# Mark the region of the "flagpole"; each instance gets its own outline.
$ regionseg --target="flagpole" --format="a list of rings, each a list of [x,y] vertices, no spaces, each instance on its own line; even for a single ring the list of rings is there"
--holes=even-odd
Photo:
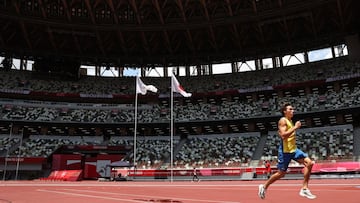
[[[144,95],[149,91],[156,93],[158,90],[155,86],[151,85],[146,85],[141,81],[140,76],[139,74],[136,78],[135,84],[136,88],[135,95],[135,103],[134,122],[134,140],[133,147],[134,145],[133,160],[134,170],[136,170],[137,164],[137,157],[136,153],[137,141],[136,139],[137,135],[137,122],[138,100],[138,93],[140,93],[143,95]]]
[[[19,153],[17,157],[17,162],[16,169],[15,180],[19,179],[18,178],[18,175],[20,163],[20,158],[21,154],[20,156],[20,150]],[[23,138],[23,131],[22,129],[20,144],[19,146],[22,146]]]
[[[138,108],[137,110],[138,103],[137,105],[138,101],[138,93],[136,89],[137,88],[137,84],[138,76],[137,76],[135,81],[136,85],[135,92],[135,105],[134,120],[135,120],[134,125],[134,142],[133,147],[134,145],[134,149],[133,156],[134,154],[133,160],[134,158],[133,163],[134,167],[137,167],[136,158],[136,152],[137,142],[136,138],[137,134],[137,112]]]
[[[10,149],[9,147],[6,151],[5,164],[4,163],[3,177],[3,181],[7,180],[6,179],[6,175],[8,162],[8,157]],[[12,122],[10,125],[9,136],[9,140],[13,139],[12,138],[13,124]],[[20,155],[20,151],[19,149],[19,153]]]
[[[174,75],[173,71],[171,77],[171,91],[170,95],[171,99],[171,122],[170,131],[171,136],[170,141],[170,153],[171,159],[170,157],[171,177],[171,183],[173,180],[173,145],[174,127],[174,100],[173,96],[174,98],[173,92],[175,92],[179,93],[183,96],[186,97],[190,97],[191,95],[191,93],[187,93],[181,86]]]
[[[173,137],[174,131],[173,133],[174,126],[173,109],[173,94],[174,86],[173,88],[173,83],[172,79],[173,80],[172,75],[171,80],[171,97],[170,95],[171,99],[171,118],[170,135],[171,133],[170,140],[170,162],[171,178],[171,182],[173,182]]]

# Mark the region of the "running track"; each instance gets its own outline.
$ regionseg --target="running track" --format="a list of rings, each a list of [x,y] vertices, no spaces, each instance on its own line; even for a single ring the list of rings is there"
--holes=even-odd
[[[171,182],[140,182],[136,181],[120,182],[104,182],[90,181],[68,182],[32,181],[0,181],[0,203],[108,203],[112,203],[116,202],[127,203],[141,203],[145,202],[160,203],[268,203],[295,203],[299,202],[334,203],[360,203],[360,179],[324,179],[320,180],[312,180],[310,184],[312,192],[319,197],[314,200],[310,200],[298,195],[301,184],[301,180],[281,180],[273,184],[269,189],[265,200],[258,199],[257,192],[258,185],[264,181],[212,181],[190,182],[181,181]]]

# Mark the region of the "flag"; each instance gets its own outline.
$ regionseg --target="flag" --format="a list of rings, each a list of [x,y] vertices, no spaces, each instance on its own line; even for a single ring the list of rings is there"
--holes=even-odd
[[[145,85],[142,81],[138,75],[136,78],[136,94],[141,93],[143,95],[144,95],[149,91],[156,93],[158,90],[155,86],[151,85]]]
[[[191,93],[187,93],[179,83],[175,76],[173,74],[172,77],[172,91],[175,92],[180,93],[182,96],[187,97],[191,97],[192,94]]]

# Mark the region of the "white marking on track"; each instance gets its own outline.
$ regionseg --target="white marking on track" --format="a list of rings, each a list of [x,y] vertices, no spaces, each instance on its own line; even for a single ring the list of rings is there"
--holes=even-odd
[[[136,183],[126,184],[119,185],[121,184],[103,184],[95,183],[91,184],[85,183],[70,183],[66,182],[62,183],[32,183],[34,182],[26,184],[22,183],[10,183],[0,184],[0,188],[2,186],[12,186],[16,187],[31,186],[31,187],[35,186],[58,187],[109,187],[252,187],[256,186],[256,187],[260,184],[199,184],[195,185],[191,184],[174,184],[170,183],[166,184],[167,183],[161,184],[144,184],[140,182]],[[338,183],[340,184],[332,183],[312,183],[309,185],[314,186],[355,186],[359,187],[360,183]],[[294,187],[298,187],[300,183],[294,184],[289,184],[277,183],[270,186],[273,187],[281,187],[285,186]]]
[[[127,199],[122,199],[118,198],[108,197],[93,195],[89,195],[76,193],[66,192],[50,190],[39,189],[36,191],[44,192],[60,194],[67,195],[83,197],[94,198],[100,199],[113,200],[117,201],[134,202],[144,202],[142,201]]]
[[[180,200],[183,201],[199,202],[216,203],[242,203],[240,202],[227,201],[217,200],[211,200],[205,199],[207,200],[199,199],[191,199],[187,198],[169,197],[162,196],[148,195],[142,195],[125,193],[115,192],[117,193],[111,192],[104,192],[89,190],[68,189],[67,189],[61,189],[66,191],[81,192],[90,193],[94,194],[94,193],[98,194],[107,195],[112,195],[127,196],[139,198],[160,199],[159,200],[163,199],[167,199],[172,200],[175,202]]]

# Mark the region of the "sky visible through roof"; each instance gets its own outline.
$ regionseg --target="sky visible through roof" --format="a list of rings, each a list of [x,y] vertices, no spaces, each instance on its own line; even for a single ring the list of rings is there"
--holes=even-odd
[[[310,62],[333,58],[332,53],[330,46],[329,48],[314,50],[308,52],[309,60]],[[304,63],[303,53],[296,53],[298,54],[284,56],[282,59],[284,66],[289,66]],[[231,63],[225,63],[223,64],[213,64],[213,74],[218,74],[231,73]],[[102,66],[100,72],[102,76],[107,77],[117,77],[118,73],[117,69],[113,67],[107,68]],[[163,67],[157,67],[145,73],[147,77],[163,77]],[[247,71],[255,70],[255,61],[248,61],[245,63],[240,63],[240,72]],[[336,46],[335,51],[335,57],[343,55],[348,55],[347,49],[346,45],[342,44],[343,45]],[[140,68],[124,68],[124,76],[135,76],[139,75]],[[91,76],[95,75],[95,66],[81,66],[81,68],[87,69],[87,75]],[[264,58],[263,61],[264,68],[272,68],[272,58]],[[20,69],[20,60],[14,58],[13,63],[13,69]],[[33,61],[27,61],[27,70],[32,70]],[[185,76],[185,67],[179,67],[180,76]],[[0,61],[2,61],[4,57],[0,57]],[[170,66],[168,71],[173,70]],[[194,72],[190,75],[197,75]]]

